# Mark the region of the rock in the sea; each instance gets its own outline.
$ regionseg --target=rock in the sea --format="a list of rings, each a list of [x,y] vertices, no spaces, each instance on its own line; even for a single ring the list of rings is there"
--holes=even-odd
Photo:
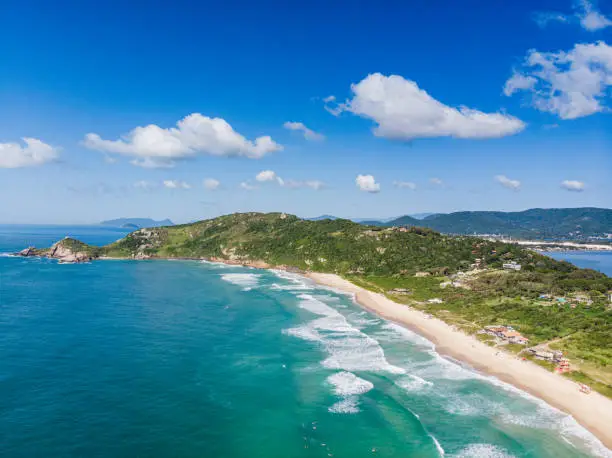
[[[51,247],[46,255],[47,257],[57,259],[64,263],[76,263],[89,262],[92,258],[88,253],[80,251],[73,251],[69,245],[65,242],[66,238],[64,240],[57,242],[53,245]]]
[[[29,247],[17,253],[20,256],[28,257],[29,256],[35,256],[34,247]]]

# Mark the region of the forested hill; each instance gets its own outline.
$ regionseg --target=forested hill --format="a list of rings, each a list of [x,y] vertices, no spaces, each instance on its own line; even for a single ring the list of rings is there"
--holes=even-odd
[[[435,214],[420,220],[407,216],[402,217],[386,222],[369,221],[368,224],[379,226],[421,226],[430,228],[443,233],[460,234],[499,234],[513,237],[531,239],[584,239],[588,237],[604,237],[612,232],[612,210],[599,208],[566,208],[564,209],[534,209],[518,212],[472,211],[458,212],[446,214]]]
[[[343,219],[312,221],[281,213],[243,213],[223,216],[190,224],[142,229],[132,232],[119,241],[103,247],[93,247],[71,239],[65,239],[59,243],[70,250],[86,253],[92,257],[143,258],[214,258],[239,262],[262,261],[271,265],[285,265],[307,270],[334,272],[342,274],[409,275],[422,271],[443,275],[467,269],[478,259],[489,268],[500,268],[504,262],[514,261],[523,265],[523,271],[567,273],[576,270],[571,264],[560,262],[513,244],[489,241],[473,237],[444,235],[427,228],[380,227],[366,226]],[[35,250],[44,255],[48,250]]]

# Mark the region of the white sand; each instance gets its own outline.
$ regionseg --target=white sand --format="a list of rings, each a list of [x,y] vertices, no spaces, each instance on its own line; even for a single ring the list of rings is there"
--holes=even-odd
[[[581,393],[577,384],[528,361],[524,361],[508,353],[502,352],[496,355],[499,351],[460,331],[455,330],[441,320],[393,301],[381,294],[370,292],[349,282],[334,274],[309,273],[307,276],[320,284],[353,294],[359,304],[383,317],[403,325],[426,337],[436,345],[436,351],[460,360],[485,373],[492,375],[529,393],[545,401],[551,405],[571,415],[582,425],[602,441],[607,447],[612,449],[612,400],[594,392],[589,394]]]

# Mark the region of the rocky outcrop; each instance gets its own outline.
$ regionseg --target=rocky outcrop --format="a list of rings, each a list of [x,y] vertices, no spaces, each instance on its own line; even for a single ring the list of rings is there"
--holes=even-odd
[[[36,256],[37,254],[34,247],[29,247],[25,249],[20,251],[21,252],[15,253],[19,256],[28,257],[32,256]]]
[[[68,263],[77,263],[88,262],[93,258],[86,252],[82,251],[76,251],[65,242],[66,239],[55,243],[49,250],[46,255],[47,257],[57,259],[61,262]]]
[[[37,256],[57,259],[63,263],[79,263],[91,261],[92,257],[90,253],[83,249],[88,246],[79,242],[66,238],[52,245],[49,249],[41,250],[37,249],[34,247],[29,247],[17,253],[15,255],[26,257],[32,257]]]

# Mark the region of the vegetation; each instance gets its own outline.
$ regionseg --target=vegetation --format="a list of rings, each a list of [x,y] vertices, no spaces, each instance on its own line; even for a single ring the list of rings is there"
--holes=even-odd
[[[612,288],[612,279],[594,270],[580,269],[566,262],[560,262],[513,244],[481,240],[475,237],[443,235],[428,228],[393,228],[366,226],[342,219],[310,221],[279,213],[246,213],[229,215],[186,225],[141,229],[106,247],[90,247],[75,240],[65,239],[76,251],[85,251],[95,256],[169,258],[213,258],[245,263],[259,261],[275,266],[286,265],[306,270],[337,273],[366,288],[385,293],[391,298],[433,314],[469,333],[474,333],[485,325],[510,324],[530,339],[530,344],[549,343],[552,348],[563,350],[580,368],[584,376],[593,378],[602,392],[612,388],[612,311],[607,301],[607,294]],[[521,271],[506,270],[501,267],[510,260],[522,265]],[[440,298],[442,303],[428,303],[433,298]],[[563,296],[564,302],[556,301]]]
[[[486,211],[458,212],[447,214],[436,214],[428,216],[421,221],[407,215],[388,222],[367,221],[367,224],[379,226],[425,226],[444,233],[463,234],[501,234],[514,237],[530,239],[580,239],[612,233],[612,210],[596,208],[570,208],[566,209],[532,209],[520,212],[500,212]]]

